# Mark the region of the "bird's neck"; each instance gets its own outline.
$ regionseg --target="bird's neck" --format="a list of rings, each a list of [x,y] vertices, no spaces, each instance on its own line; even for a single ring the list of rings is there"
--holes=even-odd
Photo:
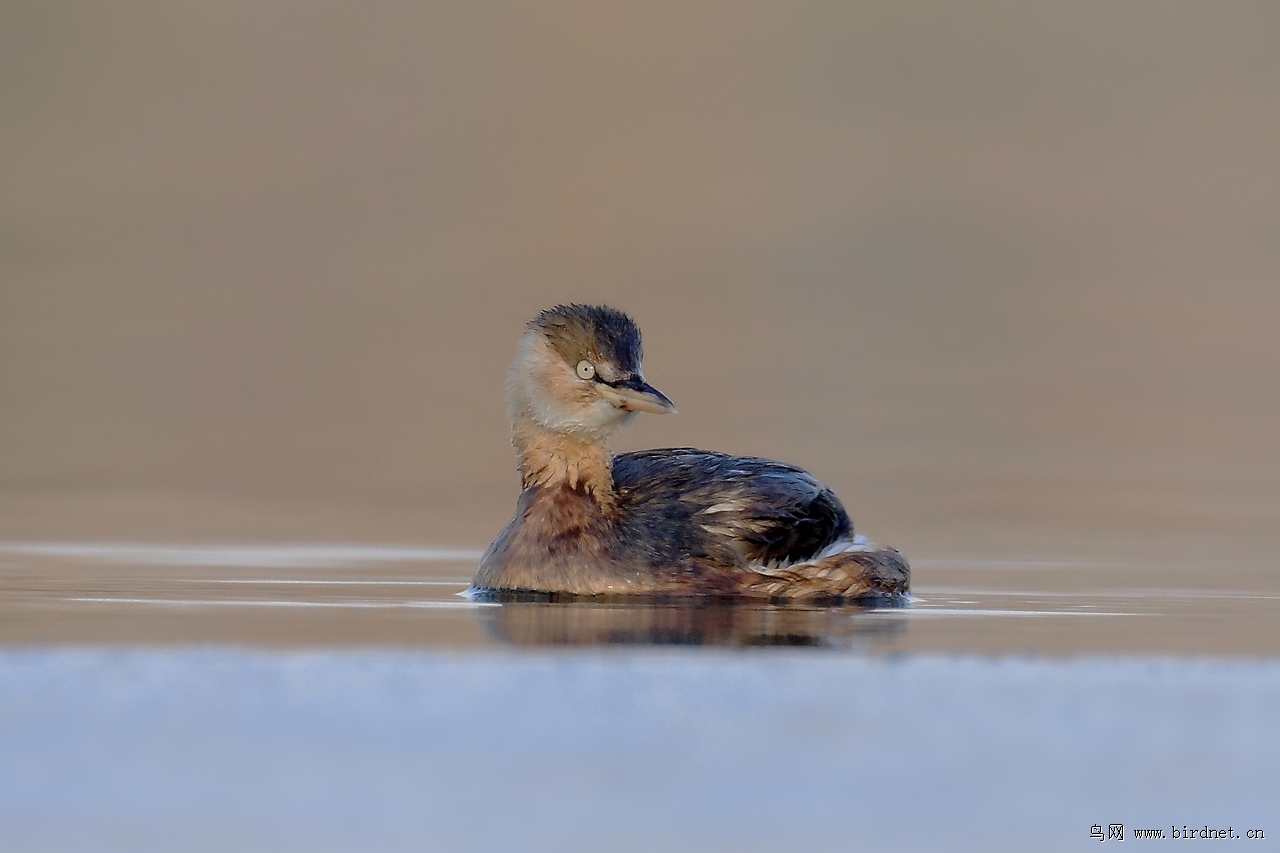
[[[612,471],[612,456],[605,440],[549,430],[526,414],[520,413],[512,421],[512,443],[516,448],[523,489],[564,487],[585,492],[607,510],[614,505],[614,493]]]

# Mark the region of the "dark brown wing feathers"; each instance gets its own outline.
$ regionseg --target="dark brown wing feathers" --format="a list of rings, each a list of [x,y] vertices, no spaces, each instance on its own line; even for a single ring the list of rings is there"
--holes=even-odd
[[[625,543],[645,551],[654,563],[677,563],[681,558],[696,557],[730,565],[794,563],[811,558],[833,543],[853,537],[850,519],[835,495],[803,470],[775,461],[752,457],[737,457],[689,448],[673,448],[622,454],[613,459],[613,473]]]

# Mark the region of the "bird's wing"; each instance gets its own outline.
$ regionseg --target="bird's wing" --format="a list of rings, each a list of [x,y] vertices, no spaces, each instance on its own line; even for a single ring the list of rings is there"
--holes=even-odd
[[[752,457],[737,457],[689,448],[674,448],[623,454],[614,458],[613,475],[629,540],[651,550],[657,560],[691,556],[752,565],[785,565],[809,559],[834,543],[852,538],[852,524],[836,496],[804,470],[770,460]]]

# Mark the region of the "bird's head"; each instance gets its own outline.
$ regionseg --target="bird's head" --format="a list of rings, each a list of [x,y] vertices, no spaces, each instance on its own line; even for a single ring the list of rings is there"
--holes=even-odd
[[[528,417],[545,429],[599,440],[630,422],[639,411],[660,414],[677,411],[668,397],[646,383],[641,370],[642,351],[640,330],[629,316],[610,307],[573,304],[548,309],[529,322],[508,375],[508,397],[512,418]]]

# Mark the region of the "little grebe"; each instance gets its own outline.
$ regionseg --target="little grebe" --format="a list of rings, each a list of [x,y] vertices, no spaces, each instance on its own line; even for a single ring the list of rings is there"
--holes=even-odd
[[[779,462],[685,448],[659,449],[612,456],[606,438],[642,412],[671,413],[676,409],[667,397],[646,382],[641,372],[642,349],[639,328],[626,314],[611,308],[573,304],[545,310],[527,325],[508,375],[507,387],[512,436],[523,479],[516,515],[483,554],[472,588],[481,595],[544,594],[576,596],[699,595],[806,601],[839,600],[908,592],[909,566],[897,550],[879,548],[854,535],[850,519],[836,496],[805,471]]]

